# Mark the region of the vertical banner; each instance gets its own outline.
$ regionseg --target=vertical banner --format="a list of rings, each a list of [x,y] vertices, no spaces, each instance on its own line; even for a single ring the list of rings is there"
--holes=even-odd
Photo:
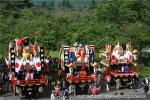
[[[15,71],[15,48],[11,47],[10,50],[10,55],[11,67],[11,71]]]
[[[69,72],[69,68],[65,65],[68,64],[69,64],[69,46],[64,46],[64,61],[65,71],[66,73]]]
[[[43,71],[44,68],[44,57],[45,59],[44,52],[44,47],[42,47],[44,46],[40,47],[40,55],[41,67]]]

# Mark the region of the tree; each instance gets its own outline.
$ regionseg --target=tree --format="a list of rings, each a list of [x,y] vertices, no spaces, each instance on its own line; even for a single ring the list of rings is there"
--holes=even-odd
[[[134,0],[134,1],[131,6],[133,6],[130,8],[134,11],[136,11],[138,16],[137,17],[138,20],[142,22],[149,21],[150,22],[149,18],[150,20],[150,1],[148,0]]]
[[[96,1],[95,0],[91,0],[90,4],[89,9],[95,9],[96,7]]]
[[[33,5],[31,1],[32,0],[16,0],[18,1],[14,0],[6,0],[8,1],[3,0],[5,1],[1,0],[0,3],[0,7],[1,7],[0,11],[3,15],[8,16],[9,16],[9,15],[14,17],[17,18],[21,15],[19,15],[21,9],[28,8],[32,7]]]
[[[48,10],[54,10],[55,8],[55,2],[53,1],[51,1],[48,8],[50,9]]]
[[[63,11],[67,11],[65,10],[70,9],[72,8],[71,2],[68,0],[63,0],[61,4],[60,5],[61,9],[63,9]]]
[[[46,7],[47,6],[47,2],[46,1],[42,1],[41,7]]]

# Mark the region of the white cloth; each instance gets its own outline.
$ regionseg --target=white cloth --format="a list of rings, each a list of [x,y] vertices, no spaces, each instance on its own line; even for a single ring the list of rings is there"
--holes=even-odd
[[[37,71],[40,71],[41,70],[41,66],[37,66],[37,63],[40,63],[41,65],[40,58],[36,57],[34,57],[33,60],[35,66]]]
[[[12,73],[8,73],[10,74],[7,76],[9,76],[9,80],[13,79],[12,78]]]
[[[149,80],[147,78],[145,81],[146,84],[149,84]]]
[[[27,73],[25,79],[26,80],[32,80],[33,78],[33,73]]]
[[[15,71],[18,73],[20,71],[23,61],[23,59],[16,59],[15,62],[16,63],[15,66]],[[16,65],[17,65],[17,66],[16,67]]]
[[[50,100],[55,100],[55,96],[53,92],[51,95],[51,96]]]

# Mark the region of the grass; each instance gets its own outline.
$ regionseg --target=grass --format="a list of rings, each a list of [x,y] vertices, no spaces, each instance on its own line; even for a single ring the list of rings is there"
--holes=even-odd
[[[59,58],[59,53],[61,52],[57,51],[50,51],[49,54],[49,56]]]
[[[141,73],[139,73],[141,77],[149,76],[150,78],[150,66],[144,67],[146,66],[140,66],[139,68],[139,72]]]

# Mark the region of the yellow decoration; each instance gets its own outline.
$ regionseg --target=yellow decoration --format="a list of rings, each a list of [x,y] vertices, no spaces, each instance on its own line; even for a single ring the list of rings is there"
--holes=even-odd
[[[24,60],[27,60],[29,58],[30,54],[30,53],[25,50],[24,49],[22,55]]]

